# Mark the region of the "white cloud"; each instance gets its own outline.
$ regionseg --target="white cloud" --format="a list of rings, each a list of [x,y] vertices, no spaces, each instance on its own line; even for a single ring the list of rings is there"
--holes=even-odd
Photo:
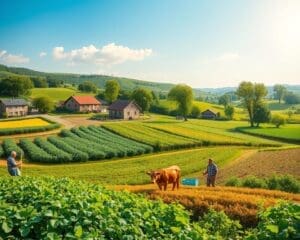
[[[27,63],[31,60],[29,58],[22,55],[23,54],[18,55],[14,55],[7,52],[6,50],[2,50],[1,52],[0,50],[0,61],[7,64],[18,64]]]
[[[47,56],[47,53],[45,52],[40,52],[39,56],[42,58],[43,57]]]
[[[77,63],[82,63],[82,62],[106,65],[110,65],[119,64],[128,61],[140,61],[152,54],[152,49],[131,49],[127,47],[120,45],[116,45],[115,43],[111,43],[106,45],[101,48],[98,48],[93,45],[85,46],[79,49],[75,49],[70,51],[71,52],[66,52],[62,46],[57,47],[53,48],[53,55],[54,59],[59,60],[67,60],[69,64],[73,65]]]

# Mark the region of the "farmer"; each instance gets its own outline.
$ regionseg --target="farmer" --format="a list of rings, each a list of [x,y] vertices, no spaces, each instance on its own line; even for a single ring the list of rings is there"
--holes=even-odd
[[[207,175],[207,185],[209,188],[212,184],[212,187],[215,187],[215,182],[218,171],[217,165],[213,163],[213,160],[211,159],[209,159],[206,171],[202,174],[205,175]]]
[[[14,151],[13,150],[7,160],[7,165],[9,174],[12,176],[20,176],[21,174],[19,167],[21,167],[22,163],[22,161],[21,161],[17,163],[15,159],[17,155],[18,154]]]

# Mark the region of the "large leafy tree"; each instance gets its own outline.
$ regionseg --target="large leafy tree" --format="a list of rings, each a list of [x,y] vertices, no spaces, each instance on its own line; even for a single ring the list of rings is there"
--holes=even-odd
[[[242,100],[244,107],[247,109],[251,126],[252,128],[254,125],[254,112],[257,107],[261,104],[262,100],[267,94],[267,90],[264,84],[260,84],[249,82],[243,81],[245,82],[241,82],[238,88],[236,93]]]
[[[179,84],[172,88],[168,94],[168,98],[177,102],[178,106],[178,113],[182,115],[184,118],[186,122],[187,120],[187,115],[191,112],[193,97],[193,93],[192,88],[184,84]]]
[[[286,87],[282,86],[284,85],[277,84],[275,86],[274,84],[273,90],[275,94],[275,98],[279,101],[280,104],[283,99],[287,91]]]
[[[30,89],[33,88],[33,84],[29,77],[25,76],[9,76],[9,77],[2,79],[0,83],[0,95],[5,96],[14,97],[18,97],[23,95],[27,95],[30,93]]]
[[[254,114],[253,119],[256,124],[256,125],[258,128],[260,123],[264,123],[269,122],[271,118],[271,114],[270,111],[265,104],[262,103],[258,103],[254,110]]]
[[[151,92],[151,91],[141,88],[137,88],[139,89],[136,89],[132,92],[131,99],[135,100],[135,101],[141,108],[143,112],[146,111],[148,111],[153,100],[153,96]]]
[[[52,111],[54,108],[54,104],[49,97],[43,96],[45,97],[38,97],[32,100],[34,101],[32,103],[33,107],[34,107],[40,111],[38,112],[45,113]]]
[[[83,83],[79,84],[78,89],[79,90],[83,92],[91,92],[96,93],[97,91],[97,87],[93,82],[89,81],[84,81]]]
[[[105,89],[104,96],[105,94],[105,99],[110,103],[116,100],[119,94],[120,88],[120,87],[119,83],[115,80],[108,80],[105,85]]]

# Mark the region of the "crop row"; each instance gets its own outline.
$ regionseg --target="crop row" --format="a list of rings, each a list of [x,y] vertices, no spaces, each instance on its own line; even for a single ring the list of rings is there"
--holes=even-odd
[[[201,141],[196,140],[194,139],[176,135],[171,133],[169,133],[148,127],[146,124],[136,123],[127,123],[125,124],[107,124],[103,125],[104,128],[114,132],[123,136],[152,146],[156,148],[156,150],[164,150],[180,148],[198,146],[196,145],[201,145]]]
[[[19,157],[23,149],[29,161],[40,162],[51,162],[55,163],[93,160],[108,159],[116,157],[132,156],[152,152],[153,148],[150,146],[122,137],[100,127],[90,127],[73,128],[70,130],[62,130],[59,138],[51,136],[47,138],[49,139],[35,138],[33,142],[27,139],[20,140],[19,147],[14,140],[7,139],[3,141],[4,155],[8,156],[12,150],[17,151]],[[1,152],[2,146],[0,152],[1,156]]]

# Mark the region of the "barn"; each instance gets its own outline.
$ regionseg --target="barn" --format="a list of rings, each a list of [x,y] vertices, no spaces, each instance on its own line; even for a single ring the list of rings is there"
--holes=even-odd
[[[204,119],[215,119],[221,115],[219,114],[221,113],[217,112],[212,111],[214,110],[208,109],[206,110],[201,113],[201,117]]]

